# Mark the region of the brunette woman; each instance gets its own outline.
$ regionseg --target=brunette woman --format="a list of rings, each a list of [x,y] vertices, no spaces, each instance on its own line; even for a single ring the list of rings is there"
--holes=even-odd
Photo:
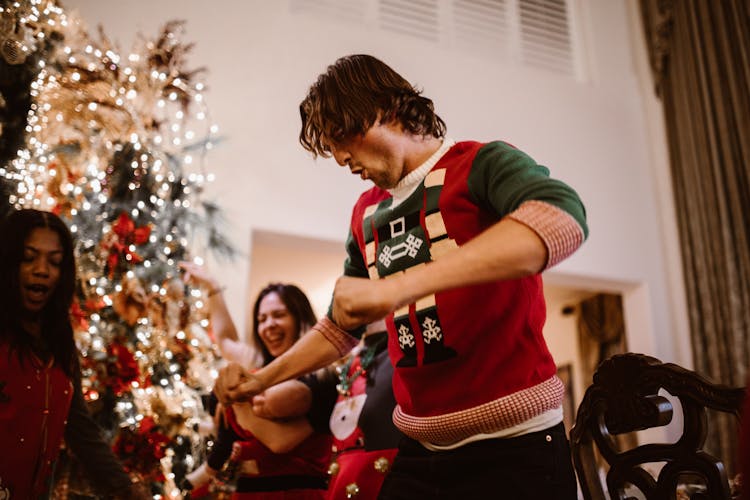
[[[225,425],[219,425],[215,447],[204,466],[197,473],[187,476],[192,486],[197,486],[216,474],[230,457],[238,463],[239,472],[234,499],[271,500],[314,500],[324,498],[327,481],[327,470],[330,454],[331,438],[325,433],[315,431],[305,417],[280,420],[261,418],[253,413],[250,402],[231,405],[225,409]],[[182,268],[188,273],[187,278],[203,285],[207,290],[212,325],[216,339],[224,356],[251,369],[258,358],[261,367],[290,349],[305,331],[317,321],[307,296],[296,285],[280,283],[269,284],[258,294],[253,307],[253,348],[238,340],[236,330],[223,300],[221,289],[203,268],[190,263],[181,263]]]

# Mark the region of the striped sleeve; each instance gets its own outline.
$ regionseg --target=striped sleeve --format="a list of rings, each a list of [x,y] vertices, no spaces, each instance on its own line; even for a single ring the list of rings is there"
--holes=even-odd
[[[343,273],[345,276],[358,277],[369,277],[366,265],[358,244],[351,230],[350,229],[346,242],[346,248],[347,256],[344,265]]]
[[[333,303],[331,300],[328,310],[324,319],[329,327],[328,329],[320,328],[325,337],[341,351],[341,349],[348,349],[342,352],[343,356],[355,345],[357,341],[365,332],[365,327],[360,327],[351,331],[345,332],[338,327],[333,320],[333,315],[332,311]],[[344,276],[365,278],[369,277],[365,263],[354,236],[350,230],[346,243],[347,256],[344,263],[343,272]],[[354,344],[347,348],[350,339],[346,339],[341,343],[335,338],[340,337],[339,332],[354,340]],[[325,332],[332,332],[331,328],[335,328],[336,332],[329,335]]]

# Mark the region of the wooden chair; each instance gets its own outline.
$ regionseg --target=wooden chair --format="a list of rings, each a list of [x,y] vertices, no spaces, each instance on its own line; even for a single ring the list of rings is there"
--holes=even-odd
[[[707,430],[706,408],[734,414],[738,419],[746,389],[713,384],[697,374],[674,364],[666,363],[642,354],[629,353],[614,356],[601,364],[593,377],[593,383],[587,390],[579,407],[575,424],[570,433],[573,460],[584,497],[588,500],[606,499],[605,490],[613,500],[630,499],[626,490],[638,489],[647,500],[675,499],[678,486],[688,484],[699,485],[699,491],[688,498],[729,499],[733,497],[723,463],[703,450]],[[658,394],[662,388],[680,401],[684,416],[684,431],[675,444],[642,444],[631,449],[621,450],[613,436],[668,424],[672,418],[672,405],[668,399]],[[597,462],[595,448],[609,469],[603,481]],[[664,463],[657,477],[648,472],[643,464]]]

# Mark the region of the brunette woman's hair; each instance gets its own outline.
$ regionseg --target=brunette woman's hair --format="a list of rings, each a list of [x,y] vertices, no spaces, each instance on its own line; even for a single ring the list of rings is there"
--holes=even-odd
[[[315,156],[330,157],[330,143],[337,145],[363,134],[379,120],[382,124],[398,122],[411,134],[441,138],[445,136],[446,130],[445,122],[434,112],[433,103],[399,74],[377,58],[367,55],[350,55],[339,59],[317,78],[299,107],[302,123],[299,139],[301,145]]]
[[[295,285],[280,283],[270,283],[259,293],[253,307],[253,342],[256,348],[262,353],[263,361],[263,365],[270,363],[275,357],[270,353],[261,339],[259,333],[258,316],[261,300],[271,293],[276,293],[284,304],[294,319],[295,323],[296,333],[295,342],[305,332],[317,322],[316,318],[309,300],[303,291]]]
[[[33,352],[38,352],[40,348],[53,356],[57,364],[72,378],[78,364],[77,351],[74,340],[69,313],[75,289],[76,274],[73,242],[72,237],[65,223],[53,213],[31,209],[23,209],[10,212],[0,224],[0,339],[7,342],[13,350],[17,351],[22,360]],[[24,256],[25,244],[32,231],[38,228],[45,228],[53,231],[58,235],[63,252],[60,264],[60,275],[59,280],[48,301],[41,312],[41,338],[37,339],[25,331],[22,326],[23,307],[21,297],[19,270]]]

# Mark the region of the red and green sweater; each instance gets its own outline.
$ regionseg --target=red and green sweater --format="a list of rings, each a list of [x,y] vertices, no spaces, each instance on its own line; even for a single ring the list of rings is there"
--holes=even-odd
[[[393,386],[397,404],[393,420],[404,434],[424,442],[445,446],[480,434],[492,434],[514,427],[561,406],[563,387],[556,375],[556,368],[542,335],[546,312],[540,275],[468,286],[435,293],[392,313],[387,319],[389,351],[394,367]],[[548,251],[548,268],[573,253],[588,236],[584,208],[576,192],[562,182],[550,178],[548,170],[517,149],[503,142],[460,142],[448,149],[435,163],[416,189],[395,207],[391,193],[375,187],[362,194],[352,212],[345,275],[380,279],[435,260],[470,240],[501,219],[507,216],[530,227],[543,239]],[[353,339],[327,320],[318,329],[345,353]]]

